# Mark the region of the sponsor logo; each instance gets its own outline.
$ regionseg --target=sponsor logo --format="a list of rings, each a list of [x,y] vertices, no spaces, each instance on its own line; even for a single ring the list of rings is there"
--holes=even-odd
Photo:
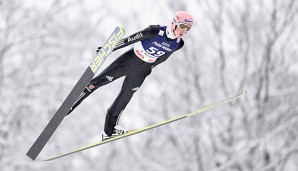
[[[185,18],[185,22],[191,22],[192,23],[194,21],[186,19]]]
[[[139,88],[140,87],[136,87],[131,90],[136,91],[139,89]]]
[[[161,44],[155,41],[153,43],[154,45],[163,49],[169,52],[173,51],[172,50],[172,49],[169,48],[170,45],[166,43],[162,42],[164,43]]]
[[[163,36],[164,35],[164,31],[162,30],[160,30],[159,33],[160,36]]]
[[[156,59],[148,59],[147,63],[148,62],[150,62],[151,63],[156,61]]]
[[[123,38],[121,41],[120,39],[116,46],[116,48],[125,44]]]
[[[110,81],[114,80],[113,79],[113,77],[111,76],[106,76],[106,78]]]
[[[91,92],[92,90],[93,88],[94,90],[95,86],[91,84],[85,88],[88,90],[86,91]]]
[[[136,52],[138,56],[139,57],[143,59],[145,58],[144,55],[143,56],[139,50],[136,50]]]
[[[113,32],[113,33],[105,43],[100,50],[90,66],[89,66],[91,70],[95,73],[97,73],[96,72],[107,57],[112,51],[115,47],[117,43],[121,38],[124,34],[124,29],[120,27],[117,28],[119,28],[118,32]]]
[[[170,44],[164,42],[161,43],[163,46],[170,47]]]
[[[138,39],[143,37],[142,33],[140,33],[136,34],[136,35],[132,37],[128,37],[128,42],[137,40]]]

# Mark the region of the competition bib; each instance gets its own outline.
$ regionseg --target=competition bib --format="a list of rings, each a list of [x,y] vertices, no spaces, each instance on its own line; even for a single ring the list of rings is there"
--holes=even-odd
[[[162,26],[160,28],[159,34],[155,37],[151,39],[146,39],[136,43],[134,47],[134,51],[137,56],[141,59],[146,62],[151,63],[155,62],[158,58],[165,54],[173,52],[178,46],[180,41],[179,39],[178,39],[174,41],[167,41],[165,36],[165,31],[166,27]]]

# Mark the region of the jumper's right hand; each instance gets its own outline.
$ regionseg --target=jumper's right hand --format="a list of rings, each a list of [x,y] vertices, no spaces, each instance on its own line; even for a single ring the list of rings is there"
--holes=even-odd
[[[96,49],[96,53],[97,55],[102,47],[98,47],[97,51]]]

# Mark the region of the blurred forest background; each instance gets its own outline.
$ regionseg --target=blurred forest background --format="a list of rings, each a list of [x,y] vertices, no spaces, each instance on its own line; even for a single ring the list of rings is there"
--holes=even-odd
[[[0,0],[0,171],[7,171],[59,171],[101,170],[110,171],[123,170],[178,171],[298,171],[298,165],[298,37],[298,0],[184,0],[165,0],[161,1],[133,0],[122,1],[110,0],[95,1],[87,0],[47,0],[43,1],[33,0]],[[99,141],[106,111],[120,91],[123,78],[98,90],[81,104],[70,116],[65,118],[35,162],[27,157],[26,153],[64,100],[94,56],[98,46],[102,45],[115,27],[119,25],[126,29],[126,37],[152,24],[168,25],[176,11],[185,10],[193,14],[195,25],[184,38],[185,46],[166,62],[155,68],[131,101],[122,115],[120,125],[129,128],[139,128],[196,110],[209,104],[234,96],[243,90],[247,90],[247,94],[236,102],[205,112],[198,116],[183,120],[140,134],[95,148],[51,162],[44,162],[41,160]],[[105,67],[131,46],[113,52],[101,69]]]

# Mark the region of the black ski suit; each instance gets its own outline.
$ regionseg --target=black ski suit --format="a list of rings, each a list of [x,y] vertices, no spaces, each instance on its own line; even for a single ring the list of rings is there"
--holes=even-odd
[[[121,114],[129,102],[133,95],[140,87],[144,81],[147,76],[151,73],[152,68],[168,59],[169,56],[175,51],[179,50],[184,44],[183,39],[168,39],[163,31],[165,31],[165,27],[157,25],[151,25],[145,29],[119,41],[114,51],[116,50],[137,42],[142,41],[143,45],[147,42],[155,41],[156,48],[150,47],[149,48],[148,52],[154,52],[159,50],[163,48],[169,51],[166,53],[157,51],[155,55],[159,58],[146,59],[142,59],[144,55],[137,53],[139,52],[137,48],[130,49],[113,62],[103,71],[96,77],[92,79],[90,83],[70,110],[68,114],[72,112],[80,103],[94,91],[98,88],[111,82],[123,76],[126,76],[119,94],[113,103],[107,111],[104,130],[107,135],[110,136],[112,135],[113,129],[118,123]],[[161,33],[164,33],[165,43],[161,43],[167,46],[164,46],[159,44],[153,39],[158,37],[159,35],[159,39],[163,39]],[[170,49],[172,45],[166,45],[172,43],[173,41],[173,49]],[[153,63],[152,59],[155,60]]]

